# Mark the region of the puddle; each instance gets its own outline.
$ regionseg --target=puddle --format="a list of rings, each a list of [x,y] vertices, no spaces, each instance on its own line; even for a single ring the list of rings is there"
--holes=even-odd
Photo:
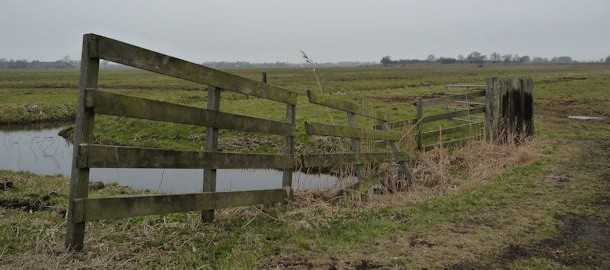
[[[602,120],[605,118],[603,117],[586,116],[573,116],[571,115],[566,117],[570,119],[585,120]]]
[[[70,176],[72,157],[72,144],[57,135],[59,131],[65,127],[47,127],[24,129],[0,130],[0,170],[25,171],[43,175],[62,175],[66,177]],[[166,193],[188,193],[201,191],[203,175],[203,170],[199,169],[120,169],[99,168],[90,170],[90,181],[116,182],[137,189],[146,189]],[[235,191],[280,188],[282,180],[282,171],[258,169],[251,170],[227,169],[225,170],[217,170],[217,191]],[[336,184],[338,178],[328,175],[310,175],[296,171],[293,175],[293,189],[325,189]]]

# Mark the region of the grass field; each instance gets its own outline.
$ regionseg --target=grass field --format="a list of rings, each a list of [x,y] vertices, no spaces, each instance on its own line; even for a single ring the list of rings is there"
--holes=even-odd
[[[294,203],[265,210],[255,207],[223,210],[212,224],[199,226],[197,213],[142,217],[89,223],[84,252],[73,254],[63,249],[68,181],[63,178],[2,171],[0,181],[13,181],[14,187],[0,190],[0,268],[59,268],[102,267],[139,268],[162,267],[226,269],[242,268],[273,269],[345,269],[410,268],[487,269],[503,268],[524,269],[610,269],[610,64],[570,64],[566,65],[487,65],[481,68],[469,65],[416,65],[399,68],[342,68],[318,70],[325,92],[367,102],[377,108],[389,111],[396,120],[413,117],[416,109],[409,104],[416,96],[432,96],[441,92],[447,83],[483,83],[487,77],[528,77],[534,80],[535,140],[520,146],[494,146],[478,143],[450,153],[433,151],[422,156],[422,164],[413,164],[417,185],[408,192],[380,196],[369,202],[325,203],[314,193],[300,193]],[[77,71],[6,71],[0,73],[0,123],[7,124],[58,121],[72,118],[76,97]],[[205,128],[98,116],[96,120],[96,140],[121,144],[189,148],[202,148]],[[205,107],[206,93],[203,86],[134,70],[101,70],[100,89],[131,95]],[[267,69],[270,84],[297,91],[300,95],[297,110],[297,140],[302,150],[322,143],[307,137],[303,131],[303,121],[346,123],[344,116],[307,103],[305,90],[318,88],[313,73],[307,69]],[[220,110],[281,120],[284,108],[279,104],[237,94],[224,93]],[[280,138],[257,136],[246,151],[261,152],[279,151]],[[228,151],[238,149],[240,134],[222,133],[220,146]],[[92,191],[93,195],[131,193],[135,191],[112,185],[100,190]],[[243,69],[229,71],[258,81],[262,70]],[[567,115],[601,116],[603,120],[568,120]],[[363,127],[373,123],[361,121]]]

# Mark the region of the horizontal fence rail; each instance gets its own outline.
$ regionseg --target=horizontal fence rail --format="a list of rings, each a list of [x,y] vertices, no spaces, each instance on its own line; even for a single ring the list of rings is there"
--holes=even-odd
[[[400,140],[403,136],[403,134],[396,132],[386,131],[372,130],[368,130],[361,128],[353,128],[342,126],[317,123],[305,122],[305,127],[307,134],[311,135],[330,136],[339,137],[354,138],[376,140],[383,140],[396,141]]]
[[[240,93],[290,104],[296,105],[297,93],[251,80],[235,75],[210,68],[156,52],[126,43],[98,35],[91,35],[89,38],[93,41],[89,43],[90,57],[98,58],[133,67],[158,73],[173,77],[182,79]]]
[[[443,104],[450,101],[457,101],[464,100],[470,98],[480,97],[485,96],[485,91],[483,90],[480,90],[469,93],[453,95],[448,95],[443,97],[428,99],[423,99],[422,101],[422,105],[425,106],[435,105],[439,104]],[[412,105],[417,105],[417,103],[413,101]]]
[[[406,153],[402,152],[395,152],[397,153],[390,152],[368,153],[361,152],[359,153],[337,153],[315,154],[306,154],[302,156],[303,164],[306,167],[330,167],[339,165],[356,164],[365,164],[369,163],[371,164],[380,163],[388,161],[409,161],[410,159]]]
[[[198,151],[132,147],[89,144],[82,144],[78,146],[79,148],[79,157],[78,164],[79,168],[171,168],[194,169],[202,168],[221,169],[239,169],[276,168],[274,169],[294,168],[293,164],[292,155],[266,154],[252,154]]]
[[[443,120],[448,120],[456,117],[465,116],[473,114],[484,113],[485,111],[485,107],[480,107],[472,109],[464,110],[449,112],[440,114],[430,115],[426,115],[417,122],[423,123],[426,123]]]
[[[81,222],[108,219],[123,218],[137,216],[206,210],[226,208],[246,206],[260,204],[268,204],[284,200],[287,196],[287,190],[283,189],[271,189],[269,190],[239,191],[233,192],[210,192],[187,194],[165,195],[148,195],[121,197],[85,198],[75,200],[74,217],[74,222]]]
[[[176,123],[187,124],[233,130],[271,134],[282,135],[288,135],[293,133],[295,129],[294,125],[289,123],[263,119],[211,110],[147,99],[117,94],[95,90],[87,90],[87,107],[94,108],[95,114],[102,114],[152,120]]]

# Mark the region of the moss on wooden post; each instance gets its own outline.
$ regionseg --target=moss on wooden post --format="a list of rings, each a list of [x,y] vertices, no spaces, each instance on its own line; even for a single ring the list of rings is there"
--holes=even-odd
[[[218,140],[219,132],[218,128],[211,127],[207,127],[206,132],[206,136],[205,140],[204,151],[209,152],[218,152]],[[217,170],[215,169],[208,168],[204,169],[203,186],[203,192],[216,192],[216,182]],[[207,91],[207,106],[209,110],[220,111],[220,96],[221,90],[216,87],[210,87]],[[212,209],[210,210],[205,210],[201,212],[201,222],[209,222],[213,221],[214,217],[214,210]]]
[[[511,141],[517,142],[526,137],[533,135],[533,103],[532,88],[533,84],[531,79],[515,79],[503,80],[496,78],[491,78],[486,80],[486,108],[485,135],[488,141],[493,142],[505,143]]]
[[[97,48],[97,41],[95,36],[90,34],[83,35],[83,43],[80,74],[79,91],[77,103],[74,145],[78,145],[82,143],[91,143],[93,138],[93,127],[94,115],[93,108],[86,108],[87,94],[87,89],[96,89],[99,75],[99,58],[95,57]],[[86,199],[88,195],[89,168],[81,168],[77,166],[79,156],[78,154],[79,148],[74,146],[70,185],[69,204],[66,239],[65,244],[68,249],[73,250],[81,250],[83,246],[85,231],[85,222],[77,220],[75,213],[75,201],[79,199]]]

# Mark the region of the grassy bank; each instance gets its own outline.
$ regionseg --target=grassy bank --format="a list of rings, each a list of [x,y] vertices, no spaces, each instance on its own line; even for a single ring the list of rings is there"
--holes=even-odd
[[[379,196],[369,202],[350,201],[338,204],[327,204],[312,193],[299,193],[294,203],[265,210],[255,207],[221,210],[216,221],[206,225],[198,224],[198,213],[162,215],[89,223],[85,252],[75,254],[64,251],[63,244],[67,191],[67,178],[39,176],[25,173],[0,172],[0,180],[12,183],[12,187],[0,191],[0,255],[2,265],[9,268],[68,267],[119,267],[123,268],[162,267],[256,268],[265,269],[276,267],[294,269],[306,268],[445,267],[458,269],[507,267],[514,268],[554,268],[562,266],[587,267],[591,266],[608,267],[609,215],[608,142],[585,141],[570,144],[531,146],[523,149],[532,155],[531,159],[515,156],[514,151],[505,151],[507,159],[500,159],[503,164],[482,177],[463,165],[453,166],[452,180],[428,186],[421,182],[409,192]],[[125,188],[112,185],[91,192],[91,196],[138,192]],[[482,159],[483,164],[494,159]]]
[[[426,268],[477,269],[513,268],[521,269],[610,268],[610,166],[610,121],[610,67],[602,65],[558,65],[454,66],[424,65],[404,68],[332,69],[320,71],[328,92],[349,97],[365,98],[378,107],[388,109],[398,118],[412,115],[414,108],[406,103],[416,96],[439,93],[445,83],[480,83],[486,77],[532,77],[534,81],[536,140],[523,145],[503,147],[475,144],[449,154],[442,151],[429,153],[413,166],[417,185],[406,192],[379,196],[368,202],[350,201],[330,205],[314,193],[299,193],[293,203],[263,210],[257,207],[221,210],[213,224],[198,224],[198,213],[162,215],[88,223],[84,253],[68,253],[63,247],[68,182],[65,178],[1,171],[0,179],[0,194],[0,268],[134,268],[171,267],[223,269],[245,268],[316,269]],[[189,148],[201,147],[203,129],[100,117],[96,134],[98,140],[128,144]],[[206,93],[192,85],[137,71],[104,71],[100,82],[107,90],[204,107]],[[47,86],[74,83],[74,73],[43,74],[1,73],[2,106],[46,104],[42,89],[26,78],[40,78]],[[281,118],[283,106],[243,96],[226,94],[228,102],[220,104],[222,110],[271,118],[270,113]],[[268,70],[270,83],[302,92],[316,85],[309,70]],[[298,118],[301,144],[315,144],[302,134],[302,121],[306,119],[323,122],[342,121],[339,117],[309,104],[300,96]],[[114,185],[90,190],[92,196],[141,192]],[[250,151],[272,151],[275,146],[273,139],[254,137]],[[568,120],[567,115],[605,116],[605,120]],[[75,90],[54,88],[58,97],[75,98]],[[235,70],[244,76],[258,78],[260,70]],[[238,145],[228,137],[224,149]],[[137,89],[133,85],[149,87]]]

